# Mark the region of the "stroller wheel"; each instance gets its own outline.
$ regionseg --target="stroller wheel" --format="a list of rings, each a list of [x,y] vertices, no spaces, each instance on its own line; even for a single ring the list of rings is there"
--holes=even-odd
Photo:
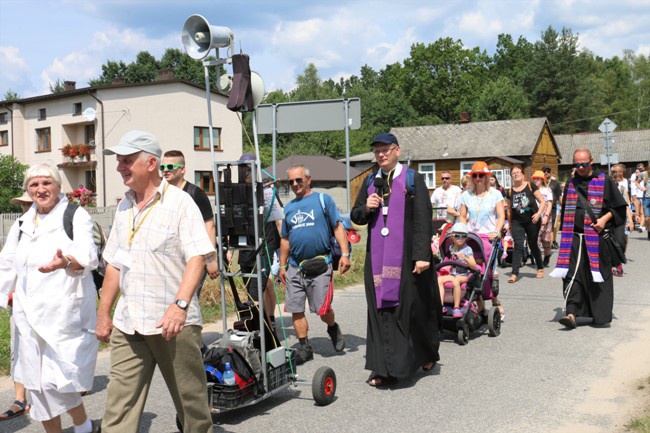
[[[461,345],[466,345],[469,341],[469,326],[465,323],[463,321],[462,326],[459,326],[459,328],[457,332],[458,344]]]
[[[501,321],[501,317],[499,309],[497,307],[493,307],[489,310],[488,317],[488,325],[489,335],[493,337],[500,335]]]

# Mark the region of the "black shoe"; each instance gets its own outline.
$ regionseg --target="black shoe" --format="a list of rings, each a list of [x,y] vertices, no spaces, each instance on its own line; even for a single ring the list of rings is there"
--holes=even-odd
[[[331,339],[336,352],[342,352],[345,347],[345,340],[343,335],[337,322],[332,327],[328,327],[327,331]]]
[[[559,244],[558,246],[557,242],[553,242],[552,245],[552,249],[555,250],[559,249]]]
[[[568,315],[563,317],[559,320],[559,323],[566,327],[564,328],[571,329],[575,329],[577,326],[576,320],[572,317]]]
[[[545,267],[549,267],[550,257],[551,257],[549,254],[548,256],[544,256],[543,262],[543,266]]]
[[[101,421],[91,421],[93,429],[92,428],[92,433],[101,433]]]
[[[311,345],[303,345],[296,351],[297,355],[296,364],[299,365],[303,364],[313,359],[313,351]]]

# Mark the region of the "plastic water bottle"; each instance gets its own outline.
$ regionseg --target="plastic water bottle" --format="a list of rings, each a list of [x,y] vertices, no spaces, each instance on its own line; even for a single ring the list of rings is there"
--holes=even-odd
[[[226,385],[236,385],[235,375],[230,365],[231,364],[227,362],[222,376],[223,384]]]

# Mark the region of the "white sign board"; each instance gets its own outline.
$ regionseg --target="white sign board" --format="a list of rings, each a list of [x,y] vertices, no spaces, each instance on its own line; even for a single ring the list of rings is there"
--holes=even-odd
[[[610,154],[609,155],[609,160],[608,158],[608,154],[601,154],[600,157],[600,164],[604,166],[605,166],[613,164],[618,164],[619,162],[619,154],[617,153],[612,153]]]
[[[276,104],[263,104],[258,106],[256,111],[257,127],[258,134],[273,134],[273,109],[276,109],[276,133],[308,132],[321,131],[344,130],[347,124],[350,129],[360,129],[360,98],[350,98],[348,102],[348,119],[345,118],[344,100],[328,100],[295,102]]]
[[[616,124],[608,118],[604,118],[606,119],[600,124],[598,128],[602,133],[606,134],[611,133],[617,128],[617,124]]]

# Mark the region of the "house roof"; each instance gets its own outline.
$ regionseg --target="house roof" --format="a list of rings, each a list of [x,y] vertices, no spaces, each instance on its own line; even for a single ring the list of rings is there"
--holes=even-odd
[[[89,87],[48,94],[8,101],[0,101],[0,106],[4,106],[16,103],[17,104],[25,104],[58,99],[66,97],[83,95],[84,94],[95,93],[99,90],[105,90],[121,88],[136,87],[161,85],[177,83],[182,83],[205,91],[205,86],[201,86],[187,80],[175,79],[165,79],[156,81],[126,84],[126,83],[103,85],[104,86]],[[216,90],[211,88],[211,93],[220,96],[226,96]]]
[[[635,129],[637,130],[619,131],[613,132],[613,153],[618,153],[620,163],[628,163],[645,162],[650,161],[650,129]],[[587,148],[592,152],[592,156],[595,162],[600,162],[600,155],[605,154],[603,134],[599,132],[588,132],[590,133],[568,134],[555,135],[557,144],[561,152],[564,157],[559,165],[567,165],[572,163],[572,156],[575,150],[579,148]]]
[[[329,181],[333,182],[346,181],[346,165],[332,158],[322,155],[294,155],[276,162],[276,175],[281,179],[286,178],[286,171],[292,166],[301,164],[310,170],[313,181]],[[362,172],[350,166],[350,178],[353,179]],[[268,167],[264,169],[270,173],[273,167]]]
[[[421,160],[464,159],[472,159],[476,158],[530,156],[538,143],[545,126],[548,126],[546,118],[534,118],[493,121],[391,128],[391,132],[396,136],[402,148],[402,159]],[[375,156],[369,152],[349,158],[355,162],[372,160]]]

